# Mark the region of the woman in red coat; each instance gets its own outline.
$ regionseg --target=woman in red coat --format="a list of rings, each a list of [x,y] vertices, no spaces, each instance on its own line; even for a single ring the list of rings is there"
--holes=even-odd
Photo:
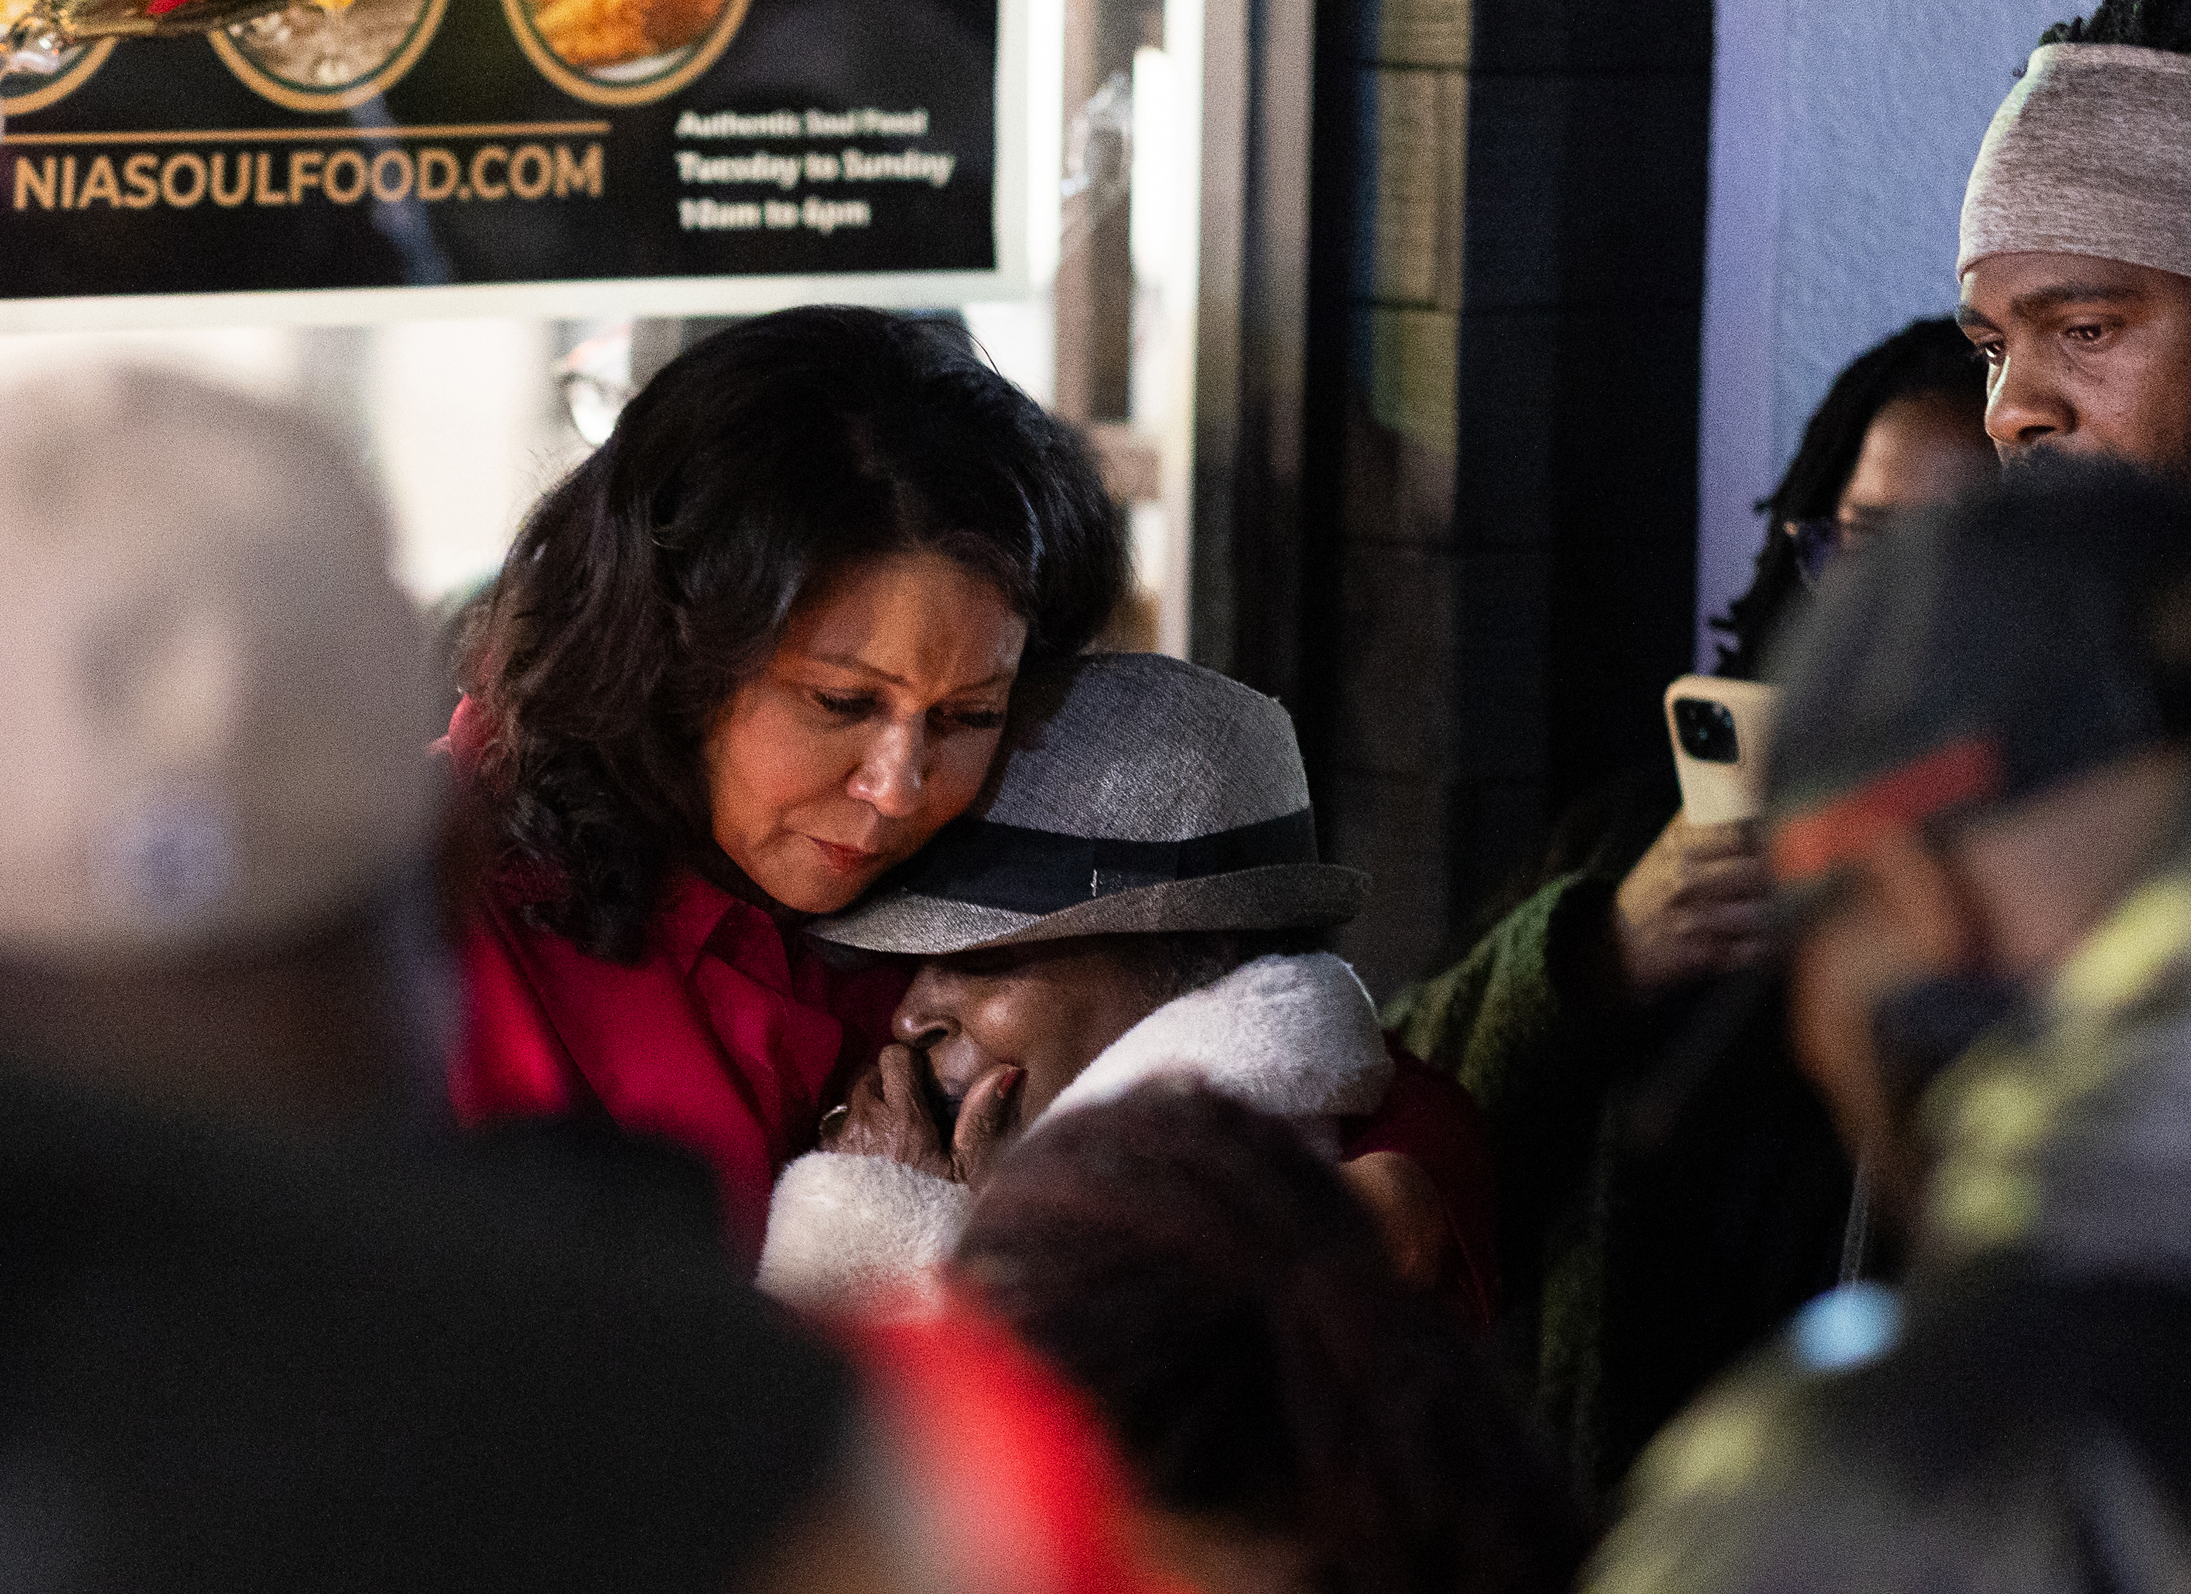
[[[806,1149],[841,1070],[875,1057],[907,975],[889,967],[847,972],[798,933],[806,918],[844,909],[972,802],[992,761],[1011,686],[1023,662],[1075,653],[1099,630],[1126,588],[1125,550],[1100,481],[1073,435],[992,370],[947,326],[851,308],[810,308],[754,319],[686,352],[630,403],[608,443],[534,510],[466,647],[467,696],[450,728],[449,748],[474,800],[489,814],[496,860],[479,892],[463,955],[472,1006],[451,1094],[466,1123],[592,1113],[702,1156],[716,1173],[732,1239],[756,1255],[775,1174]]]

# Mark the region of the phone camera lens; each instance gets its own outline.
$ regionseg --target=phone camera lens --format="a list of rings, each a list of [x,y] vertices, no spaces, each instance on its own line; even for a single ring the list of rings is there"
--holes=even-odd
[[[1679,697],[1673,705],[1676,730],[1682,748],[1691,756],[1702,761],[1723,764],[1736,764],[1740,757],[1734,718],[1725,705],[1707,699]]]

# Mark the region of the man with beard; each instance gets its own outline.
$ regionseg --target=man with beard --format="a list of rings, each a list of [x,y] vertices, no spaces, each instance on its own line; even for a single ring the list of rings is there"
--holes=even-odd
[[[1587,1585],[1599,1590],[2181,1589],[2191,1577],[2191,1357],[2191,876],[2191,499],[2150,475],[2116,463],[2050,459],[1875,549],[1832,589],[1790,660],[1773,780],[1771,857],[1792,951],[1791,1001],[1797,1050],[1911,1241],[1906,1295],[1860,1284],[1806,1306],[1782,1343],[1682,1417],[1638,1465],[1635,1502]]]
[[[1965,195],[1957,269],[1961,282],[1960,322],[1990,367],[1987,428],[2005,462],[2046,450],[2112,456],[2191,480],[2191,0],[2106,0],[2091,17],[2051,28],[1988,130]]]

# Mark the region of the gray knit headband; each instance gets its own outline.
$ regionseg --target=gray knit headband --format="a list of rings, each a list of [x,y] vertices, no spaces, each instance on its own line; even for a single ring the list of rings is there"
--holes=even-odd
[[[1962,209],[1958,277],[1987,256],[2017,252],[2067,253],[2136,264],[2191,277],[2191,56],[2127,45],[2056,44],[2034,50],[2026,71],[1994,116],[1972,171]]]

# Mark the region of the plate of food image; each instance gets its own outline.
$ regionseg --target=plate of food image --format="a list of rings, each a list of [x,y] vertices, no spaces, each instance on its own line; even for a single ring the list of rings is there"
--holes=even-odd
[[[0,119],[34,112],[59,101],[87,81],[110,56],[118,41],[114,36],[102,37],[53,49],[46,42],[34,40],[24,59],[14,58],[9,35],[36,10],[49,19],[55,15],[50,6],[41,9],[35,0],[0,0],[0,64],[11,69],[0,73]]]
[[[214,47],[231,71],[257,94],[292,111],[321,112],[345,110],[380,96],[414,66],[441,23],[447,0],[302,0],[286,7],[222,28],[211,35]]]
[[[533,65],[565,92],[596,105],[636,105],[658,100],[687,86],[712,67],[744,19],[750,0],[503,0],[512,30]]]

